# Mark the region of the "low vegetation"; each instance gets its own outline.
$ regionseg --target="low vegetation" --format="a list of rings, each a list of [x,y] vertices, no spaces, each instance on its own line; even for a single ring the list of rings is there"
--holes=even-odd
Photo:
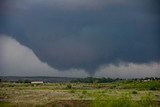
[[[116,81],[109,83],[100,83],[96,82],[88,83],[53,83],[33,84],[26,82],[28,83],[19,83],[1,82],[0,85],[0,107],[29,107],[27,106],[34,107],[36,106],[41,107],[159,107],[160,105],[160,82],[159,80],[143,81],[128,81],[122,80],[120,81]]]

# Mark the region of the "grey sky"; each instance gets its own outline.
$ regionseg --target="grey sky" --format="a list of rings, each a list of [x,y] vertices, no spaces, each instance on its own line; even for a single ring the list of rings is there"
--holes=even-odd
[[[38,58],[33,52],[33,51],[25,46],[22,45],[14,39],[10,37],[5,35],[4,37],[4,35],[0,37],[0,44],[1,48],[0,49],[4,51],[0,51],[2,70],[1,68],[0,75],[3,76],[40,76],[47,76],[64,77],[85,77],[89,76],[84,70],[76,69],[71,69],[64,71],[63,72],[56,69],[52,68],[46,63],[41,62]]]
[[[1,54],[2,60],[1,58],[2,63],[1,64],[3,67],[2,71],[0,73],[1,76],[45,76],[64,77],[83,77],[92,76],[86,72],[84,71],[86,70],[78,69],[70,69],[63,71],[58,70],[51,67],[46,63],[41,62],[38,58],[33,52],[33,51],[25,46],[24,46],[19,43],[14,39],[5,35],[4,37],[4,35],[0,37],[0,44],[1,48],[0,49],[2,50],[0,56]],[[160,65],[159,63],[141,64],[125,63],[121,62],[119,66],[116,66],[112,64],[106,65],[101,65],[101,66],[96,72],[93,76],[98,77],[103,77],[122,78],[133,78],[138,77],[136,78],[147,77],[159,77],[160,73]]]
[[[160,11],[159,6],[160,4],[158,0],[22,0],[0,0],[0,34],[10,36],[18,42],[23,46],[28,48],[36,57],[39,62],[45,64],[51,68],[56,70],[57,72],[61,72],[75,69],[76,73],[84,71],[89,75],[97,74],[97,71],[104,65],[112,65],[116,68],[119,64],[123,63],[140,66],[151,64],[159,64],[160,60],[160,17]],[[1,63],[5,63],[2,60],[0,63],[0,67],[4,68]],[[22,59],[26,57],[24,53],[24,57],[22,54]],[[0,48],[0,52],[3,52],[2,48]],[[18,50],[14,48],[15,50],[11,50],[13,51]],[[38,71],[38,68],[34,71]],[[36,64],[34,68],[35,70]]]

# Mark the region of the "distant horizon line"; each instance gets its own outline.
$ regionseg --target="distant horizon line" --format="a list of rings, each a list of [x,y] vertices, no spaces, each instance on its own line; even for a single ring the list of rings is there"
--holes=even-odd
[[[38,77],[53,78],[91,78],[89,77],[94,78],[105,78],[118,79],[139,79],[152,78],[160,78],[160,77],[143,77],[129,78],[120,78],[116,77],[118,78],[115,78],[111,77],[113,78],[109,77],[96,77],[92,76],[84,77],[64,77],[58,76],[60,77],[52,76],[0,76],[0,78],[3,77],[27,77],[31,78]]]

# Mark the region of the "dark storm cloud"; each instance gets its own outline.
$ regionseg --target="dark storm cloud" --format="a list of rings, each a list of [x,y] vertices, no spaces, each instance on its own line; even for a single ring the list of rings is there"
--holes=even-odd
[[[129,1],[125,0],[87,0],[45,0],[22,0],[24,1],[18,0],[1,0],[0,21],[0,33],[3,34],[11,35],[21,43],[27,46],[32,49],[35,54],[39,57],[41,61],[46,62],[53,67],[59,69],[65,69],[76,68],[85,69],[88,71],[93,71],[103,64],[116,64],[120,62],[142,63],[159,62],[160,60],[160,34],[159,27],[160,17],[159,4],[158,0],[133,0]]]

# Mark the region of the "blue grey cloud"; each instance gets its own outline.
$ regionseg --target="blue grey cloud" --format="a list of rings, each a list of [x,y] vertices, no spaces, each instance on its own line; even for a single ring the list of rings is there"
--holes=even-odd
[[[158,0],[129,0],[131,1],[123,0],[78,0],[33,0],[35,1],[29,0],[11,0],[1,0],[0,17],[0,33],[3,34],[10,35],[22,44],[32,49],[41,61],[46,62],[51,66],[57,69],[64,70],[72,68],[85,69],[92,74],[100,65],[107,64],[117,64],[122,61],[127,62],[139,64],[154,62],[160,62],[160,24],[159,26],[160,18],[159,4]]]
[[[0,75],[3,76],[45,76],[64,77],[85,77],[90,76],[92,75],[88,73],[83,69],[78,69],[74,68],[62,71],[60,70],[55,69],[52,67],[51,67],[46,63],[41,62],[38,57],[34,54],[32,50],[16,41],[16,40],[6,35],[1,35],[0,40],[0,50],[4,50],[2,51],[0,51],[0,69]],[[160,75],[160,63],[156,63],[136,64],[132,63],[120,62],[118,66],[116,65],[111,64],[101,65],[98,70],[96,70],[95,74],[91,76],[98,77],[102,77],[121,78],[134,78],[153,77],[159,77]]]

